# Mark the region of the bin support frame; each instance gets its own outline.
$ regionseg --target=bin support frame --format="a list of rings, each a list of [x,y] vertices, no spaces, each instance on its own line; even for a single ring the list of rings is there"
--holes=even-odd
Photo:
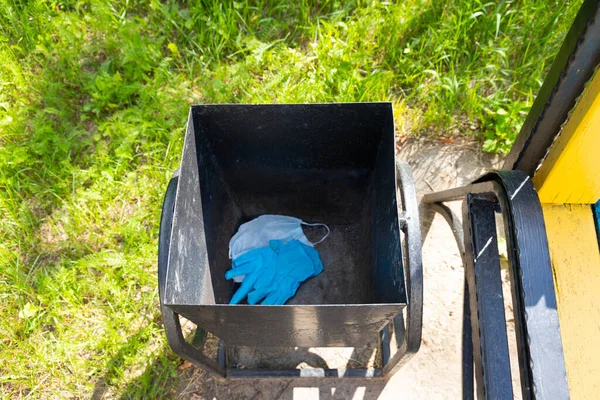
[[[168,185],[163,203],[159,235],[158,272],[159,298],[164,327],[169,345],[173,351],[184,359],[201,368],[217,378],[356,378],[385,379],[390,377],[402,367],[420,348],[422,331],[423,289],[423,277],[419,213],[414,181],[409,165],[402,161],[396,161],[396,178],[401,207],[401,211],[398,216],[400,229],[404,234],[404,253],[406,261],[404,268],[408,303],[406,309],[406,322],[402,311],[379,332],[379,342],[383,363],[382,368],[340,368],[336,369],[314,368],[277,370],[273,369],[246,369],[232,368],[227,364],[226,345],[223,339],[219,341],[216,361],[206,356],[202,351],[188,343],[184,338],[178,314],[163,303],[164,293],[176,192],[179,178],[179,170],[175,171]],[[397,348],[393,350],[391,334],[393,334]],[[197,330],[203,332],[203,328],[198,325]]]

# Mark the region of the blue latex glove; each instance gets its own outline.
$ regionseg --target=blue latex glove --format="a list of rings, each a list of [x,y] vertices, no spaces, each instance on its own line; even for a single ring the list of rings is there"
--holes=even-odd
[[[278,254],[269,247],[265,247],[250,251],[238,257],[233,262],[235,267],[225,273],[225,278],[229,280],[237,276],[246,275],[240,287],[231,299],[230,304],[237,304],[243,300],[257,285],[264,285],[274,280],[276,263]]]
[[[264,298],[263,305],[283,305],[290,298],[294,296],[300,284],[307,279],[317,275],[323,271],[323,266],[317,251],[313,248],[305,245],[297,240],[293,240],[285,244],[280,241],[270,241],[270,248],[278,254],[274,269],[275,273],[274,277],[269,276],[268,279],[262,279],[254,286],[255,290],[247,295],[249,304],[255,304],[259,301]]]

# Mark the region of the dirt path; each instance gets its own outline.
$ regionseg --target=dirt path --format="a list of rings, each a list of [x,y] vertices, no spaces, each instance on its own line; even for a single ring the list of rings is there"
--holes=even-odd
[[[218,382],[197,368],[189,368],[181,377],[179,397],[194,399],[330,399],[395,399],[400,398],[455,399],[461,396],[461,346],[462,324],[463,266],[451,230],[440,216],[436,216],[423,245],[424,289],[423,341],[419,353],[394,376],[386,382],[369,381],[360,379],[327,380],[266,380]],[[409,140],[398,147],[398,157],[409,162],[413,170],[419,198],[425,193],[463,185],[478,177],[488,169],[500,167],[500,158],[482,154],[478,144],[464,140],[451,144],[425,140]],[[319,353],[320,358],[329,364],[337,362],[333,358],[341,356],[339,351],[332,353]],[[451,206],[460,216],[460,202]]]

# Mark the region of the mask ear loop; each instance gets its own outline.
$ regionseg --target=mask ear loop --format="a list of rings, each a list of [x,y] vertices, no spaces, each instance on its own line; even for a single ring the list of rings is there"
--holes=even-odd
[[[331,232],[329,227],[325,224],[321,223],[309,223],[301,222],[301,224],[308,226],[322,226],[326,228],[327,232],[320,240],[314,243],[310,242],[313,246],[318,244],[322,242],[327,238],[330,233]]]

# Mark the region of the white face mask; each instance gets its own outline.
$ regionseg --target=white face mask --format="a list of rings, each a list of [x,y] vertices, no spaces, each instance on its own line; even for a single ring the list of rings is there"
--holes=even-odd
[[[263,215],[241,225],[237,232],[231,239],[229,245],[229,258],[234,259],[249,251],[259,248],[268,246],[271,240],[280,240],[286,243],[295,239],[308,246],[313,246],[323,241],[329,235],[330,231],[327,225],[319,223],[311,224],[304,222],[300,219],[292,217],[279,215]],[[314,226],[323,226],[328,230],[323,238],[313,244],[308,240],[303,231],[301,225]],[[242,281],[244,277],[237,277],[233,279],[238,282]]]

